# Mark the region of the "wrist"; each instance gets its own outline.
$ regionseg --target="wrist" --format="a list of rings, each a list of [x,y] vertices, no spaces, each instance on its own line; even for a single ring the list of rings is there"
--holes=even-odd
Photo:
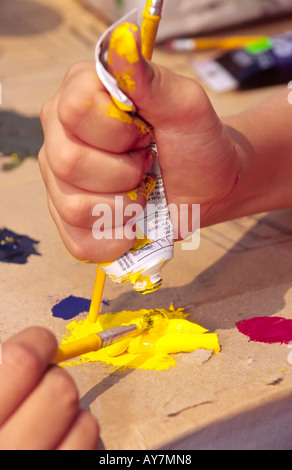
[[[242,184],[242,178],[245,173],[246,159],[246,146],[241,142],[240,135],[237,136],[237,131],[228,125],[223,123],[224,130],[229,140],[229,156],[230,167],[226,175],[224,187],[224,191],[222,191],[222,196],[209,203],[201,205],[201,227],[204,227],[213,225],[235,218],[236,209],[239,201]]]

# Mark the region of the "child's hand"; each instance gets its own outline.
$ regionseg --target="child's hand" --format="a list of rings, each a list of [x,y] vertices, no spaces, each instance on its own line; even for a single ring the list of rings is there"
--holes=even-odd
[[[41,328],[30,328],[10,339],[2,345],[2,363],[0,367],[0,450],[93,450],[97,449],[99,431],[96,421],[89,413],[79,409],[78,394],[76,387],[69,375],[61,368],[49,365],[56,353],[57,345],[55,338],[49,331]]]
[[[125,252],[134,244],[133,240],[104,239],[98,242],[93,238],[92,231],[93,222],[92,209],[97,204],[109,204],[114,212],[114,195],[123,195],[139,186],[137,203],[144,207],[146,202],[143,189],[143,177],[152,165],[152,157],[146,149],[153,137],[142,121],[119,111],[97,77],[94,64],[80,63],[70,69],[57,95],[43,107],[41,116],[45,135],[45,142],[39,156],[40,167],[48,192],[49,207],[65,244],[72,255],[78,259],[96,262],[110,262]],[[202,225],[212,223],[220,218],[217,213],[224,209],[224,199],[229,195],[237,180],[239,171],[238,152],[227,130],[217,116],[202,88],[195,82],[146,61],[140,55],[140,33],[129,25],[127,36],[127,48],[115,49],[115,40],[124,41],[119,29],[113,35],[109,59],[109,72],[117,77],[121,87],[135,104],[139,115],[152,125],[158,147],[160,164],[163,174],[168,204],[201,204]],[[124,197],[125,206],[133,201],[128,197]],[[112,220],[106,228],[110,236]],[[124,218],[121,223],[125,224],[128,219]]]

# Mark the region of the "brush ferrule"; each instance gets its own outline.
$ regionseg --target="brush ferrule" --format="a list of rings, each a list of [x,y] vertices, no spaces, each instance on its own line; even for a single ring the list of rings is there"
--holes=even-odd
[[[104,348],[116,343],[121,340],[133,333],[137,331],[137,329],[136,325],[130,325],[128,326],[121,326],[109,329],[102,332],[98,333],[100,337],[102,340],[102,347]]]
[[[149,11],[150,15],[155,16],[161,16],[162,12],[163,2],[163,0],[152,0],[151,5]]]

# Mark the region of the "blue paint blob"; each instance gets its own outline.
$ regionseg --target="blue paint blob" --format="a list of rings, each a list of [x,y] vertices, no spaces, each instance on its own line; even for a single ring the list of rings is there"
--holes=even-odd
[[[34,240],[27,236],[17,234],[5,228],[0,230],[0,262],[19,264],[26,264],[30,255],[40,255],[34,246],[40,242]]]
[[[91,303],[91,300],[84,298],[71,296],[63,300],[53,307],[52,312],[54,317],[61,318],[64,320],[68,320],[72,319],[77,316],[81,313],[85,312],[89,312]]]

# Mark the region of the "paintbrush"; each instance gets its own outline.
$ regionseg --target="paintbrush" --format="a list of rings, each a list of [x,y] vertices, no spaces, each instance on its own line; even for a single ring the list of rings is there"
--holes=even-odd
[[[168,318],[162,311],[154,310],[141,317],[136,324],[124,325],[102,331],[103,332],[94,333],[78,340],[59,346],[56,355],[51,363],[56,364],[90,352],[94,352],[112,345],[124,339],[138,336],[142,334],[147,333],[151,330],[158,332],[162,330],[166,325]]]
[[[142,42],[142,54],[146,59],[151,60],[153,53],[157,34],[161,17],[163,5],[163,0],[147,0],[145,9],[143,13],[143,19],[141,32]]]
[[[151,60],[155,46],[155,42],[161,17],[163,4],[163,0],[147,0],[144,12],[143,13],[143,19],[141,31],[142,45],[142,54],[146,59]],[[91,323],[95,323],[98,317],[106,278],[106,275],[100,266],[98,266],[96,276],[90,309],[88,318]]]
[[[92,298],[89,312],[88,319],[91,323],[96,323],[99,314],[102,297],[106,278],[106,275],[102,269],[100,265],[98,265],[95,281]]]

